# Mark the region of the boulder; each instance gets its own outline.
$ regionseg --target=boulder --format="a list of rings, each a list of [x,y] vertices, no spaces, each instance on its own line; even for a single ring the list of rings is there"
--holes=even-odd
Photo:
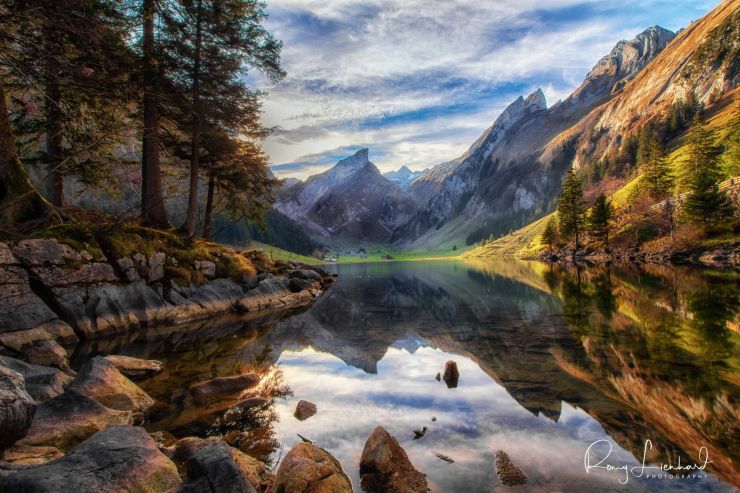
[[[187,460],[187,470],[188,482],[181,486],[180,491],[184,493],[256,493],[257,491],[245,475],[234,457],[234,452],[225,441],[218,441],[207,445],[196,452]]]
[[[4,451],[1,457],[3,461],[16,465],[36,465],[45,463],[62,457],[64,454],[55,447],[37,446],[30,446],[17,443]]]
[[[275,477],[264,463],[244,453],[237,449],[233,448],[231,450],[233,458],[238,467],[253,487],[258,491],[268,491],[274,483]]]
[[[118,371],[112,363],[103,357],[98,356],[88,360],[82,368],[70,387],[96,400],[103,405],[116,410],[144,412],[154,404],[154,400],[144,391]]]
[[[289,287],[292,292],[298,292],[319,287],[319,282],[308,279],[296,278],[291,278],[289,282]]]
[[[307,280],[313,280],[319,282],[322,280],[322,276],[317,272],[312,270],[304,269],[297,269],[289,272],[288,274],[289,278],[295,278]]]
[[[31,397],[26,391],[22,375],[4,366],[0,366],[0,431],[0,449],[4,449],[14,443],[25,435],[33,420],[36,410],[36,405]]]
[[[95,400],[71,388],[64,393],[38,405],[35,417],[26,435],[20,442],[25,445],[34,446],[52,446],[62,451],[66,451],[99,431],[114,425],[130,425],[133,421],[132,413],[128,411],[118,411],[107,408]]]
[[[459,378],[459,372],[455,361],[447,361],[444,370],[443,379],[449,388],[456,388],[458,384]]]
[[[256,374],[250,373],[241,375],[215,378],[210,380],[193,385],[189,390],[195,399],[199,401],[214,397],[228,395],[236,394],[248,389],[251,389],[259,384],[261,378]]]
[[[292,448],[284,458],[277,472],[273,491],[277,493],[352,493],[352,485],[350,479],[344,472],[339,462],[326,451],[312,444],[306,443],[300,443]]]
[[[168,447],[170,457],[179,462],[185,462],[200,450],[216,442],[222,441],[220,438],[214,437],[203,438],[190,436],[177,440],[172,446]]]
[[[426,493],[428,488],[426,476],[414,468],[406,453],[395,438],[391,436],[384,428],[378,426],[373,430],[364,447],[361,458],[360,465],[361,486],[363,490],[372,493]]]
[[[120,355],[109,355],[104,357],[117,369],[125,376],[133,380],[142,380],[160,373],[163,369],[163,365],[161,361],[142,359]]]
[[[177,487],[181,482],[175,465],[157,449],[156,443],[142,427],[116,426],[98,432],[63,457],[44,464],[17,469],[4,465],[0,465],[0,491],[17,491],[45,493],[64,491],[79,493],[165,492]]]
[[[148,278],[150,282],[160,281],[164,276],[164,267],[166,259],[166,254],[162,252],[156,252],[149,258],[149,269]]]
[[[38,341],[24,351],[26,357],[29,363],[36,365],[54,367],[59,369],[69,375],[74,376],[75,372],[70,368],[69,364],[67,351],[55,341]]]
[[[10,369],[19,373],[23,376],[26,390],[36,402],[47,400],[64,392],[64,388],[72,381],[72,377],[55,368],[30,364],[23,361],[8,357],[0,356],[0,364]]]
[[[317,413],[317,408],[315,404],[311,402],[303,400],[300,400],[297,405],[294,414],[296,418],[302,421],[307,419],[311,417]]]

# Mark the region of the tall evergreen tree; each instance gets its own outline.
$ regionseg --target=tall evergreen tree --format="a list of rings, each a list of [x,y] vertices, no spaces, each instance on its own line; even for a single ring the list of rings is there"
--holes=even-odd
[[[187,214],[183,228],[189,236],[195,235],[200,174],[200,158],[203,151],[202,134],[205,127],[220,127],[227,133],[257,138],[265,134],[259,120],[259,94],[249,90],[243,81],[248,68],[255,68],[272,80],[278,80],[285,75],[279,64],[281,44],[263,27],[266,16],[263,3],[256,0],[179,0],[178,8],[166,13],[163,51],[172,83],[172,94],[180,99],[176,105],[180,113],[178,120],[180,130],[188,136],[190,143],[190,179]]]
[[[613,217],[613,206],[603,193],[598,196],[594,205],[591,209],[589,216],[589,233],[595,238],[602,242],[605,247],[609,247],[609,230],[610,222]]]
[[[687,137],[688,145],[688,156],[684,163],[684,173],[686,184],[686,188],[689,194],[683,205],[683,214],[690,222],[707,229],[717,226],[723,220],[733,215],[733,208],[730,200],[724,192],[719,190],[719,184],[722,178],[722,173],[720,157],[721,149],[717,146],[715,134],[697,115]]]
[[[555,217],[551,217],[548,221],[546,225],[545,229],[541,235],[540,241],[543,245],[547,246],[549,252],[552,252],[554,250],[554,246],[557,244],[558,238],[557,222]]]
[[[646,193],[655,201],[660,201],[669,197],[673,190],[674,182],[670,167],[666,158],[664,149],[657,135],[653,134],[650,138],[649,145],[649,153],[641,167],[640,187]]]
[[[558,222],[560,234],[565,239],[573,239],[575,243],[573,256],[575,257],[580,245],[579,241],[583,226],[585,207],[581,182],[577,177],[572,167],[568,171],[563,182],[561,193],[558,199]]]

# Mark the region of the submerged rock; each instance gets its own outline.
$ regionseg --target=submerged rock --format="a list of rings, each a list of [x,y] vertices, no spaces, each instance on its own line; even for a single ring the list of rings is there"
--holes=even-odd
[[[84,365],[70,387],[96,400],[105,406],[114,409],[128,411],[144,412],[154,404],[154,400],[144,391],[118,371],[112,363],[103,357],[94,357]]]
[[[190,392],[197,401],[204,400],[213,397],[227,395],[233,395],[252,388],[259,384],[261,378],[256,374],[250,373],[241,375],[226,377],[220,377],[196,384],[190,388]]]
[[[33,399],[38,402],[52,398],[63,393],[66,386],[72,381],[72,377],[55,368],[30,364],[10,357],[0,356],[0,364],[22,375],[26,389]]]
[[[458,384],[459,378],[459,372],[455,361],[447,361],[444,369],[443,379],[449,388],[456,388]]]
[[[428,487],[426,476],[414,468],[406,453],[395,438],[391,436],[384,428],[378,426],[373,430],[364,447],[360,463],[361,488],[371,493],[426,493]]]
[[[508,486],[513,486],[526,484],[528,480],[527,476],[513,463],[508,455],[502,450],[497,450],[495,453],[495,462],[497,474],[502,483]]]
[[[169,491],[181,483],[175,464],[159,451],[154,441],[142,427],[117,426],[98,432],[63,457],[44,464],[26,467],[20,469],[7,465],[0,465],[0,491],[50,492],[67,491],[77,493],[89,493],[160,492]]]
[[[128,411],[118,411],[107,408],[95,400],[71,388],[62,394],[40,404],[37,408],[36,414],[26,436],[19,442],[25,445],[38,446],[52,446],[60,450],[65,451],[85,440],[97,432],[114,425],[130,425],[133,421],[132,413]]]
[[[109,355],[104,357],[125,376],[133,380],[140,380],[148,378],[162,372],[163,368],[162,361],[142,359],[121,355]]]
[[[4,366],[0,366],[0,431],[0,450],[8,447],[24,436],[31,424],[36,411],[36,404],[26,390],[22,375]]]
[[[326,451],[314,445],[307,443],[300,443],[292,448],[284,458],[278,470],[273,490],[277,493],[352,493],[352,485],[350,479],[343,471],[339,462]]]
[[[295,410],[294,415],[297,419],[302,421],[307,419],[311,417],[317,413],[317,408],[315,404],[311,402],[303,400],[300,400],[297,405]]]

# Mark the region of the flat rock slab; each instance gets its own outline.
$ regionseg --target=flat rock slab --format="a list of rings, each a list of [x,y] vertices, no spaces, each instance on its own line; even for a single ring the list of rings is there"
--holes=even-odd
[[[261,378],[256,374],[251,373],[227,377],[221,377],[213,379],[193,385],[190,389],[191,393],[196,400],[204,400],[212,397],[237,394],[245,390],[253,388],[259,384]]]
[[[127,426],[116,426],[99,432],[94,435],[63,457],[41,465],[31,466],[18,469],[11,466],[0,465],[0,491],[18,491],[40,493],[48,493],[64,491],[79,493],[165,492],[177,487],[181,483],[175,464],[159,451],[155,442],[143,428]]]
[[[312,444],[306,443],[300,443],[292,448],[282,461],[278,471],[273,490],[282,493],[352,493],[353,489],[350,479],[344,472],[339,462],[328,452]]]
[[[27,434],[20,442],[25,445],[36,446],[52,446],[62,451],[66,451],[88,438],[97,432],[114,425],[130,425],[133,421],[132,412],[112,410],[102,405],[95,400],[71,388],[66,392],[39,405],[36,414]]]
[[[70,387],[96,400],[100,403],[112,409],[128,411],[144,412],[156,402],[149,395],[121,373],[109,360],[99,356],[88,360],[82,368]]]
[[[17,465],[35,465],[42,464],[63,457],[64,454],[55,447],[41,446],[32,446],[20,444],[16,444],[3,452],[2,456],[2,460],[9,463]]]
[[[396,439],[389,434],[384,428],[377,426],[369,437],[364,447],[360,463],[361,485],[364,491],[375,493],[426,493],[428,489],[426,476],[414,468],[407,455]]]
[[[125,376],[133,380],[142,380],[158,374],[162,372],[163,368],[162,361],[142,359],[121,355],[109,355],[104,357]]]

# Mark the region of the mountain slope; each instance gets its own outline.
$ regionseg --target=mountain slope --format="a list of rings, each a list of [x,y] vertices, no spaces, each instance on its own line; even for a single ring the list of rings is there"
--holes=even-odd
[[[499,235],[539,217],[552,208],[554,198],[558,193],[562,176],[575,157],[576,147],[572,141],[560,139],[562,134],[578,124],[600,105],[610,100],[653,59],[661,52],[674,36],[670,31],[656,26],[645,31],[632,40],[619,42],[612,51],[595,65],[582,84],[571,96],[548,109],[541,91],[537,91],[524,100],[520,98],[509,106],[496,121],[473,145],[468,152],[456,160],[431,170],[412,184],[410,191],[427,200],[414,219],[395,233],[394,240],[400,246],[417,247],[445,245],[463,240],[470,244],[490,235]]]

